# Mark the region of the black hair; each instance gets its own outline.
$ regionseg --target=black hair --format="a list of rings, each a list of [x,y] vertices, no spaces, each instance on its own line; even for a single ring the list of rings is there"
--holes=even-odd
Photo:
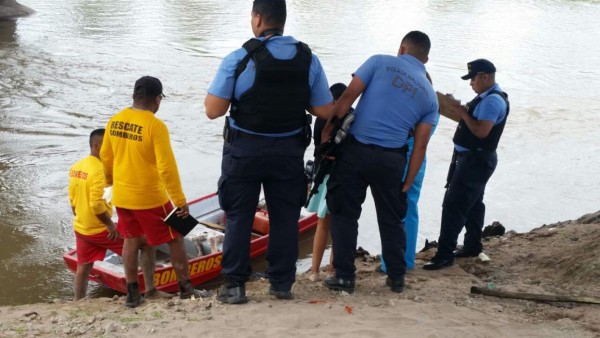
[[[421,57],[427,57],[429,53],[431,46],[431,42],[427,34],[419,31],[412,31],[407,33],[403,39],[402,38],[401,44],[409,44],[415,47],[419,53]]]
[[[133,97],[135,99],[145,99],[147,98],[154,99],[154,96],[151,96],[147,95],[147,91],[145,87],[141,87],[137,88],[137,86],[134,90]]]
[[[347,87],[345,84],[341,83],[334,83],[330,88],[330,90],[334,100],[338,100]]]
[[[145,107],[149,107],[155,100],[157,96],[149,96],[143,95],[145,96],[140,95],[136,95],[134,94],[133,98],[134,104],[138,104],[141,106]]]
[[[264,17],[265,23],[273,26],[277,28],[283,28],[285,24],[287,15],[286,4],[285,0],[254,0],[252,10],[254,13],[259,14]]]
[[[103,128],[99,128],[101,129],[96,129],[91,132],[89,140],[90,147],[92,146],[93,140],[96,137],[103,137],[105,133],[105,129]]]

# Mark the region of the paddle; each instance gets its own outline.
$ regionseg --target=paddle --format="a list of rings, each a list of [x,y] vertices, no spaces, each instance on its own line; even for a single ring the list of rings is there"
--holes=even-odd
[[[205,225],[207,227],[216,230],[222,231],[224,232],[226,227],[223,225],[206,221],[199,221],[199,224]],[[252,232],[252,235],[260,237],[264,236],[263,234],[255,233],[257,232]]]
[[[199,224],[205,225],[207,227],[216,230],[225,231],[225,226],[217,223],[214,223],[206,221],[199,221]]]

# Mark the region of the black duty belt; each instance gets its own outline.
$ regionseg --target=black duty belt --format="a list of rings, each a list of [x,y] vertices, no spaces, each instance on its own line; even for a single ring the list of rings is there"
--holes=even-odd
[[[366,144],[362,143],[356,139],[353,135],[349,135],[348,139],[351,144],[354,144],[373,149],[378,150],[390,152],[396,152],[401,154],[405,154],[408,150],[408,145],[405,144],[403,147],[395,148],[390,148],[377,145],[373,144]]]
[[[470,150],[472,149],[464,150],[456,150],[457,156],[465,156],[471,154],[489,154],[495,152],[495,149],[491,150],[489,149],[485,149],[477,148],[477,149]]]
[[[300,132],[297,133],[292,135],[284,136],[274,136],[260,135],[248,133],[244,132],[240,130],[234,130],[234,134],[233,138],[246,139],[260,140],[271,139],[278,139],[282,140],[292,138],[300,138],[300,137],[302,133]]]

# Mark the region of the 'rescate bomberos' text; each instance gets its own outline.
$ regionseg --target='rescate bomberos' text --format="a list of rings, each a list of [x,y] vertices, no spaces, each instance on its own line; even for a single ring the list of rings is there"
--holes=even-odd
[[[218,254],[218,255],[204,259],[188,263],[188,269],[191,279],[198,275],[211,272],[220,268],[222,259],[222,254]],[[160,286],[177,281],[177,277],[174,269],[172,267],[159,272],[155,272],[154,277],[155,286]]]
[[[70,174],[69,172],[70,177],[85,180],[87,179],[88,173],[80,170],[70,170]]]
[[[110,127],[110,135],[113,136],[135,141],[141,142],[142,138],[143,126],[127,122],[119,121],[112,121]]]

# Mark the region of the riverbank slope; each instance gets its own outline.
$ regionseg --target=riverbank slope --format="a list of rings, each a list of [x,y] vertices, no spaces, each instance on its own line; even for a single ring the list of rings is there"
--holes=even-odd
[[[485,252],[492,260],[486,263],[476,258],[458,260],[453,267],[433,272],[421,270],[422,264],[433,255],[434,249],[418,254],[417,269],[407,274],[407,286],[402,294],[391,293],[384,285],[386,276],[378,271],[379,261],[368,255],[357,257],[357,291],[352,295],[331,292],[319,283],[311,282],[301,275],[294,287],[295,300],[281,302],[268,294],[268,281],[259,279],[248,284],[249,304],[235,306],[223,306],[213,298],[194,300],[149,300],[136,309],[124,308],[124,297],[88,299],[75,303],[64,300],[54,300],[50,303],[0,307],[0,337],[33,336],[135,337],[150,336],[173,337],[328,337],[332,336],[357,337],[585,337],[600,337],[600,305],[575,302],[546,302],[476,295],[470,292],[472,285],[491,290],[536,294],[600,298],[600,212],[576,220],[541,226],[527,233],[509,232],[502,236],[489,238],[484,242]]]

